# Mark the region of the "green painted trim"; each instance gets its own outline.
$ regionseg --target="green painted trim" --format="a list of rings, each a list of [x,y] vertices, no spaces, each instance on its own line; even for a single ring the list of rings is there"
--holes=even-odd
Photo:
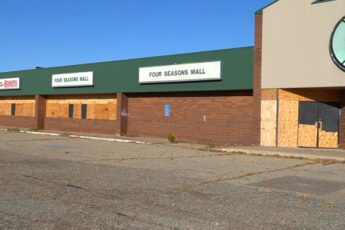
[[[263,10],[278,2],[280,0],[274,0],[273,2],[256,11],[255,14],[258,15],[262,14]]]
[[[20,77],[21,90],[0,90],[0,95],[12,96],[19,95],[36,95],[81,94],[114,93],[118,92],[131,93],[160,92],[212,91],[237,90],[251,90],[253,87],[253,66],[254,64],[253,47],[245,47],[241,48],[229,49],[192,53],[182,54],[126,60],[67,66],[46,68],[0,73],[0,79],[5,78]],[[204,62],[211,61],[218,61],[222,61],[222,81],[190,82],[150,84],[139,85],[139,68],[141,67],[170,65],[175,64]],[[94,87],[52,88],[51,83],[52,75],[62,73],[86,72],[89,71],[94,71]]]

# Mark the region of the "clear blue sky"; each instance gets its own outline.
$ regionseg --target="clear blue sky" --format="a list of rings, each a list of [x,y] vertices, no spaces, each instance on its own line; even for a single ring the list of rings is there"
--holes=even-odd
[[[0,7],[0,53],[0,72],[24,69],[29,69],[39,66],[46,67],[115,60],[180,53],[248,46],[254,45],[254,11],[272,2],[271,0],[113,0],[1,0]]]

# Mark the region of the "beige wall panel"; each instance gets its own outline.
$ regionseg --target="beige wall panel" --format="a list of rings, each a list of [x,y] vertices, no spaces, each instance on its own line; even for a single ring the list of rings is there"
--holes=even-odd
[[[317,147],[317,130],[316,125],[299,125],[298,142],[298,146],[301,147]]]
[[[298,101],[280,101],[279,104],[279,119],[278,140],[278,146],[281,147],[297,147],[298,122]]]
[[[345,72],[341,71],[333,62],[330,56],[329,45],[331,35],[336,25],[341,18],[345,16],[345,0],[328,1],[320,4],[310,4],[315,0],[280,0],[263,11],[263,22],[262,79],[262,88],[297,88],[320,87],[334,87],[345,86]]]
[[[261,146],[275,146],[276,144],[276,124],[277,102],[274,100],[263,100],[265,101],[261,101],[261,136],[260,140],[261,142]]]

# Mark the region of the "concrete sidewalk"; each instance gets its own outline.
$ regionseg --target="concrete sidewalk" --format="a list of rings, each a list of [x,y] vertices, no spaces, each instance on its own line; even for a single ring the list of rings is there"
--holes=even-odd
[[[345,163],[345,150],[337,149],[327,149],[305,148],[285,148],[277,147],[279,148],[271,147],[230,147],[226,148],[216,148],[217,151],[232,153],[240,153],[248,155],[265,156],[270,156],[281,157],[301,159],[318,160],[330,161],[334,161],[342,163]]]
[[[345,150],[337,149],[327,149],[305,148],[300,148],[262,147],[258,146],[254,147],[224,147],[210,146],[203,144],[185,142],[171,143],[166,139],[160,138],[136,137],[128,137],[105,134],[83,133],[55,131],[48,131],[46,130],[37,132],[33,132],[27,129],[20,129],[20,132],[24,132],[29,134],[56,135],[61,135],[67,137],[79,137],[85,139],[91,139],[100,140],[113,139],[118,142],[125,142],[149,144],[153,144],[170,145],[181,148],[190,149],[209,151],[222,152],[233,154],[235,153],[240,154],[260,156],[269,156],[287,158],[303,159],[312,160],[333,161],[341,163],[345,163]],[[0,127],[0,131],[5,131],[9,127]]]

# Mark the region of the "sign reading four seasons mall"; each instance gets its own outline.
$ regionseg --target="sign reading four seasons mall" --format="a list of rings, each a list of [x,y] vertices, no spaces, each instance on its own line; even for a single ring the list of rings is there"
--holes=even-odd
[[[70,87],[89,86],[93,86],[93,72],[81,72],[79,73],[74,73],[56,74],[52,75],[52,87]]]
[[[0,79],[0,90],[4,90],[19,89],[20,87],[20,79],[18,78],[9,78],[5,79]]]
[[[213,62],[208,62],[188,64],[169,65],[165,66],[147,67],[143,67],[139,69],[139,83],[155,83],[174,82],[197,81],[221,80],[221,61],[215,61]]]
[[[330,45],[331,50],[331,54],[334,61],[337,65],[340,68],[345,71],[345,17],[340,20],[340,21],[337,25],[333,33],[331,40],[331,47]]]

